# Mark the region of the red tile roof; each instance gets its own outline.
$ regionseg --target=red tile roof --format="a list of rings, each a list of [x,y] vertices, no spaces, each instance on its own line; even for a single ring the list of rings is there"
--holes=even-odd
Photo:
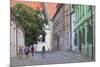
[[[31,1],[27,1],[15,0],[11,0],[11,6],[13,6],[17,3],[22,3],[26,4],[26,5],[31,7],[35,9],[43,10],[44,9],[43,2],[37,2]],[[53,17],[56,12],[57,8],[56,10],[56,5],[58,4],[54,3],[48,3],[48,11],[51,18]]]

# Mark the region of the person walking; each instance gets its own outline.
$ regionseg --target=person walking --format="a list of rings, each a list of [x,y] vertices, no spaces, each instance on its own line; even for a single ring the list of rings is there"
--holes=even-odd
[[[26,56],[27,58],[29,53],[29,48],[27,47],[25,47],[24,52]]]
[[[45,50],[45,46],[43,46],[42,49],[42,54],[41,54],[44,59]]]
[[[19,58],[22,59],[23,50],[21,46],[19,48]]]
[[[34,46],[32,46],[31,49],[32,56],[34,56]]]

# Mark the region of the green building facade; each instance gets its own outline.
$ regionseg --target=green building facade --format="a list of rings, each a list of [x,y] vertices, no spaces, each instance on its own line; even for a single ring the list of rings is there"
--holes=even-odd
[[[77,44],[77,50],[75,50],[85,56],[89,57],[93,59],[95,58],[95,39],[94,41],[95,37],[95,31],[94,27],[96,26],[94,26],[95,20],[95,6],[87,5],[75,5],[73,6],[76,18],[76,20],[75,25],[76,23],[75,27],[75,31],[76,35],[75,36],[77,40],[75,40]]]

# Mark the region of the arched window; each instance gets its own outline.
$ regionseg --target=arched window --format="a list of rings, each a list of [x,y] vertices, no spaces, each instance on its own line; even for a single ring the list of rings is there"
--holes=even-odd
[[[79,33],[79,44],[81,44],[81,31],[77,32]]]
[[[80,53],[81,51],[81,47],[82,49],[81,42],[82,44],[81,39],[81,31],[79,29],[78,34],[78,38],[79,42],[78,40],[79,47]]]
[[[77,45],[77,33],[75,32],[74,44],[76,47]]]
[[[83,44],[85,45],[85,29],[83,27],[82,32],[82,39],[81,39]]]

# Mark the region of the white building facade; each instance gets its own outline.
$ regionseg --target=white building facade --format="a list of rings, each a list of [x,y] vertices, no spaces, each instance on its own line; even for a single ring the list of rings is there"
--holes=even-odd
[[[52,40],[52,21],[50,20],[50,16],[48,11],[49,7],[48,9],[48,3],[44,3],[44,11],[46,15],[45,17],[48,21],[48,25],[45,26],[45,30],[46,34],[45,38],[45,42],[39,42],[38,44],[34,45],[35,47],[35,51],[42,51],[42,47],[45,46],[46,51],[51,51],[52,50],[52,46],[51,46],[53,38]]]
[[[51,51],[51,32],[48,28],[46,31],[45,29],[46,34],[45,38],[45,42],[39,42],[39,43],[34,45],[35,49],[35,51],[39,51],[37,52],[42,51],[42,47],[45,46],[45,50],[47,51]]]

